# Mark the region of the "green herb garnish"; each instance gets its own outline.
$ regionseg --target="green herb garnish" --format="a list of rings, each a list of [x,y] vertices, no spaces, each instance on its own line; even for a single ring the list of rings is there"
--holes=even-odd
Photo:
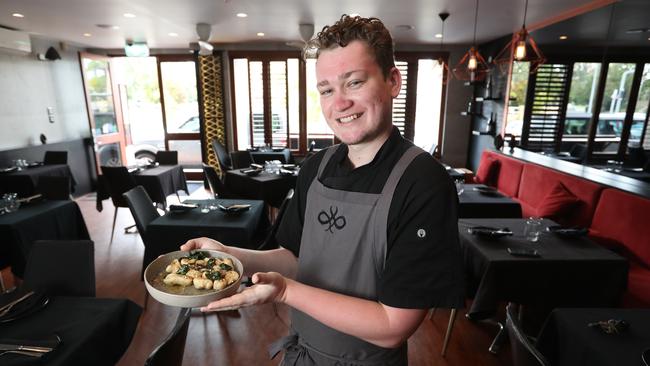
[[[219,266],[220,269],[223,270],[228,271],[232,270],[232,267],[229,265],[225,263],[220,263]]]
[[[176,273],[181,275],[185,275],[190,270],[190,266],[187,264],[183,264],[177,271]]]
[[[214,265],[216,261],[214,258],[210,258],[207,263],[207,266],[211,268],[213,265],[214,267]]]
[[[200,251],[192,251],[194,252],[190,252],[189,258],[192,259],[201,260],[207,258],[207,256],[206,252]]]
[[[214,281],[221,280],[223,277],[220,272],[216,271],[211,271],[206,273],[206,277],[209,279]]]

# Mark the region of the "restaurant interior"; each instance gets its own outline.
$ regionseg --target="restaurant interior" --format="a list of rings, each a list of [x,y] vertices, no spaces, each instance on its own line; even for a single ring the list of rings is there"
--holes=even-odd
[[[402,90],[393,102],[393,124],[403,136],[436,158],[445,168],[458,193],[458,234],[465,278],[466,306],[456,309],[432,308],[408,342],[409,365],[649,365],[650,359],[650,120],[650,0],[521,0],[337,1],[333,2],[229,0],[220,1],[106,0],[101,2],[0,0],[0,365],[278,365],[281,357],[269,358],[267,346],[290,331],[290,310],[282,304],[269,304],[207,314],[154,288],[157,274],[146,268],[191,238],[205,236],[239,247],[265,251],[279,247],[274,235],[292,196],[301,164],[318,151],[339,143],[322,116],[315,76],[316,60],[304,46],[324,27],[346,14],[380,18],[394,37],[396,66],[403,76]],[[241,276],[229,289],[253,285]]]

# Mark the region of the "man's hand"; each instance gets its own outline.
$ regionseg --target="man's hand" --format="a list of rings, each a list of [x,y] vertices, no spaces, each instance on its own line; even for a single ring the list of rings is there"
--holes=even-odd
[[[265,272],[267,273],[257,272],[252,277],[253,286],[245,289],[241,292],[229,297],[212,302],[205,307],[201,308],[201,312],[232,310],[249,306],[263,304],[273,302],[280,302],[284,301],[284,297],[287,284],[285,279],[281,274],[274,272]]]
[[[181,251],[189,251],[197,249],[205,249],[216,250],[228,253],[228,247],[217,241],[216,240],[204,237],[200,237],[202,238],[197,238],[189,240],[184,244],[180,248]]]

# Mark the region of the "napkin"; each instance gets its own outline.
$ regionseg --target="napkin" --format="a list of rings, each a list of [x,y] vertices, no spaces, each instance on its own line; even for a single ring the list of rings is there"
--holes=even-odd
[[[9,312],[0,317],[0,323],[6,323],[29,315],[43,308],[49,302],[49,298],[42,292],[35,292],[34,294],[13,306]],[[25,292],[17,293],[10,299],[13,300],[18,298],[25,294]],[[9,300],[4,303],[10,302]]]

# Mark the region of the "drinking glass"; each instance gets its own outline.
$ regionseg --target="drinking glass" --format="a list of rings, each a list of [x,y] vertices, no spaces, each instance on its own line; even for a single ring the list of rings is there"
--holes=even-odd
[[[455,185],[457,193],[460,196],[464,191],[464,180],[462,179],[459,179],[455,180]]]
[[[208,213],[210,212],[210,208],[208,204],[201,204],[200,207],[200,212],[203,213]]]
[[[540,236],[542,225],[542,221],[540,218],[530,217],[525,221],[524,235],[527,240],[533,242],[537,242]]]

